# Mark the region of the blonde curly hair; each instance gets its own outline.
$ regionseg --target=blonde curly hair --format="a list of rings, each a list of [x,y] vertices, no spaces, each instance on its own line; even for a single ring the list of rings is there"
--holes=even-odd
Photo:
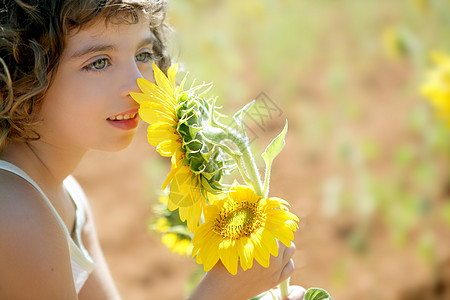
[[[79,29],[87,25],[95,19],[102,18],[107,22],[127,22],[132,24],[138,22],[139,12],[143,12],[150,17],[150,30],[154,38],[153,51],[157,65],[165,72],[171,64],[166,44],[166,33],[169,27],[165,24],[166,6],[166,0],[7,0],[3,0],[0,7],[0,153],[10,141],[27,141],[39,139],[39,134],[33,129],[37,121],[35,116],[39,109],[44,95],[52,81],[65,45],[65,37],[69,31]]]

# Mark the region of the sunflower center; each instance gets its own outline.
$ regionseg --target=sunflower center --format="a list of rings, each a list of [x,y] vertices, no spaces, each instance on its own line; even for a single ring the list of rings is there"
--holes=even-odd
[[[238,227],[246,227],[248,223],[249,223],[253,220],[254,214],[252,211],[245,209],[241,210],[239,210],[232,213],[226,218],[226,222],[227,222],[229,226]]]
[[[225,239],[238,239],[245,236],[249,237],[254,232],[264,224],[265,215],[263,211],[258,207],[258,203],[249,203],[245,201],[237,202],[230,202],[226,203],[216,219],[214,224],[213,231]]]

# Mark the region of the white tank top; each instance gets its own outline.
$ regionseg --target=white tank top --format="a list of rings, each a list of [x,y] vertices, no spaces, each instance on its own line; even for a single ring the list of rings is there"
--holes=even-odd
[[[73,233],[69,234],[68,229],[47,197],[36,183],[22,170],[16,166],[6,161],[0,160],[0,169],[6,170],[19,176],[26,180],[38,190],[46,201],[49,207],[59,222],[63,229],[67,238],[69,249],[74,283],[77,294],[78,294],[90,274],[94,270],[95,264],[82,243],[81,236],[81,232],[86,220],[85,211],[85,207],[87,200],[85,195],[78,183],[73,176],[69,176],[64,180],[63,184],[74,203],[76,208],[76,219]]]

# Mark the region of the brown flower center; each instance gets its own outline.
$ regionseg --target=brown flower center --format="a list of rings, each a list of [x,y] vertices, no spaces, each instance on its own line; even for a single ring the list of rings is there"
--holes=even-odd
[[[265,224],[265,217],[266,215],[262,208],[258,206],[258,203],[249,203],[245,201],[237,202],[231,201],[227,201],[217,217],[214,224],[213,231],[224,239],[231,239],[236,240],[245,236],[248,237],[254,232]]]

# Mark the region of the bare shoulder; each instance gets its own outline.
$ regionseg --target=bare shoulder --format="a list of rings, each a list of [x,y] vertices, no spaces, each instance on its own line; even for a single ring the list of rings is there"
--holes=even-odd
[[[74,288],[67,239],[62,228],[46,205],[43,196],[30,184],[18,176],[0,169],[0,288],[0,299],[76,299],[76,294]]]
[[[80,300],[83,299],[121,299],[113,281],[111,274],[103,254],[97,234],[93,217],[93,213],[91,209],[90,205],[77,181],[73,177],[72,185],[77,185],[78,192],[78,196],[85,199],[80,199],[77,204],[81,204],[85,213],[86,219],[82,232],[82,237],[83,243],[96,265],[95,269],[91,274],[78,295]]]

